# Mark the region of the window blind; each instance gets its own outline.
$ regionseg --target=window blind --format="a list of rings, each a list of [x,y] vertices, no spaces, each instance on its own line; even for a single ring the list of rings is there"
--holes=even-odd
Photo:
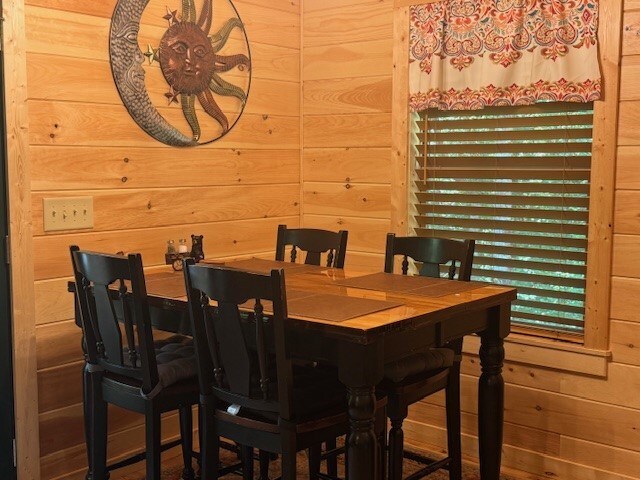
[[[545,103],[532,106],[487,108],[479,111],[441,111],[432,109],[421,112],[417,121],[417,133],[415,169],[415,217],[417,235],[477,240],[472,279],[517,287],[519,295],[512,308],[512,322],[532,327],[581,334],[583,330],[587,239],[593,112],[593,104]]]

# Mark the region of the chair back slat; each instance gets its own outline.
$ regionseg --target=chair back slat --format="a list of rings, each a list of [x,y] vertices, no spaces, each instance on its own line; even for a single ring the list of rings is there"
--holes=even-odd
[[[141,256],[133,253],[127,257],[80,250],[77,246],[71,246],[71,256],[76,284],[76,294],[87,352],[88,362],[101,367],[107,371],[141,381],[143,392],[150,392],[158,383],[158,374]]]
[[[214,316],[210,314],[209,319],[213,319],[213,325],[218,342],[215,346],[216,351],[212,353],[220,358],[224,377],[230,391],[248,397],[251,393],[251,377],[256,373],[252,371],[252,364],[249,349],[242,329],[240,313],[236,303],[218,300],[218,314]],[[225,388],[224,383],[217,386]]]
[[[115,311],[113,298],[110,294],[108,285],[94,284],[92,289],[95,301],[95,315],[95,320],[101,340],[99,348],[105,360],[121,367],[125,367],[123,353],[123,349],[122,334],[120,328],[119,321]]]
[[[304,263],[311,265],[321,265],[321,260],[322,254],[327,254],[326,267],[344,268],[344,261],[345,261],[348,232],[344,230],[337,232],[319,229],[306,228],[296,229],[288,229],[286,225],[279,225],[276,246],[276,260],[284,261],[286,246],[292,246],[290,257],[290,262],[295,262],[298,255],[298,250],[304,250],[306,254]]]
[[[292,418],[292,408],[291,363],[286,354],[284,324],[287,315],[283,271],[274,270],[268,275],[209,265],[199,265],[187,258],[184,270],[195,346],[201,393],[213,393],[225,401],[256,410],[277,412],[284,418]],[[273,316],[264,316],[264,304],[267,300],[273,304]],[[209,300],[217,302],[217,308],[208,305]],[[275,352],[275,371],[273,367],[273,352]],[[207,305],[200,300],[207,298]]]
[[[397,237],[390,232],[387,236],[385,256],[385,272],[394,273],[394,256],[403,254],[402,273],[406,275],[408,271],[408,257],[422,264],[418,274],[423,276],[436,277],[441,277],[441,265],[448,265],[447,272],[447,277],[453,280],[457,276],[458,280],[470,281],[475,244],[475,240],[458,240],[434,237]]]

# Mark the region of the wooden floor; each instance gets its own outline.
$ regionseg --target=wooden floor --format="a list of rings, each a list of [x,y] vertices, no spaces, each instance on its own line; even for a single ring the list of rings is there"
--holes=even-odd
[[[144,480],[145,474],[145,465],[143,461],[139,463],[111,473],[111,480]],[[162,454],[162,460],[163,470],[171,471],[175,471],[180,469],[182,465],[182,459],[180,447],[176,447]],[[540,477],[524,472],[503,468],[502,472],[506,479],[504,480],[549,480],[544,477]],[[164,476],[162,480],[176,480],[176,476],[172,475]],[[297,480],[309,480],[306,475],[299,475]],[[239,475],[230,475],[224,478],[233,479],[242,477]],[[465,477],[465,480],[477,480],[477,476]],[[433,475],[427,478],[433,480],[440,478],[436,474],[435,478]],[[441,477],[448,478],[448,474],[443,473]],[[258,474],[256,465],[256,475]],[[414,449],[415,445],[410,447]]]

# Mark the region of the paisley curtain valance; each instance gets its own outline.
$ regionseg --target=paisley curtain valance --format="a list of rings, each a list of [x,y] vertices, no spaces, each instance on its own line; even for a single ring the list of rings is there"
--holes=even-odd
[[[597,49],[598,0],[444,0],[439,2],[411,6],[410,11],[409,72],[410,106],[413,111],[435,108],[446,110],[473,110],[491,106],[514,105],[528,105],[543,101],[589,102],[600,98],[601,82]]]

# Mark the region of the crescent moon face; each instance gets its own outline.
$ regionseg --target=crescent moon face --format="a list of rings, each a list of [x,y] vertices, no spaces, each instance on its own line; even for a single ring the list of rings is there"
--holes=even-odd
[[[147,133],[158,140],[168,145],[177,146],[187,146],[196,144],[193,140],[180,132],[166,121],[153,105],[145,87],[145,74],[142,64],[145,58],[138,45],[138,34],[141,15],[150,0],[118,0],[112,18],[109,43],[111,68],[117,89],[125,106],[136,123]]]
[[[249,50],[244,26],[237,15],[237,11],[230,1],[226,1],[236,16],[214,27],[213,10],[213,0],[203,0],[199,15],[194,0],[174,1],[183,5],[181,15],[167,7],[166,19],[170,25],[155,50],[150,44],[148,53],[143,53],[138,42],[141,17],[150,0],[118,0],[112,17],[109,44],[109,53],[112,72],[117,89],[124,105],[133,119],[143,130],[154,138],[168,145],[182,147],[209,143],[227,134],[239,119],[247,100],[251,76],[251,64]],[[157,61],[170,91],[165,94],[170,106],[181,106],[184,118],[191,130],[191,136],[183,133],[171,124],[157,111],[146,89],[144,63],[147,58],[150,64]],[[237,49],[239,39],[246,47],[246,53],[225,54],[224,47],[232,36]],[[244,74],[245,89],[233,84],[229,79],[225,79],[223,73],[232,71],[238,76]],[[196,111],[197,102],[202,108]],[[201,140],[204,132],[206,137]]]

